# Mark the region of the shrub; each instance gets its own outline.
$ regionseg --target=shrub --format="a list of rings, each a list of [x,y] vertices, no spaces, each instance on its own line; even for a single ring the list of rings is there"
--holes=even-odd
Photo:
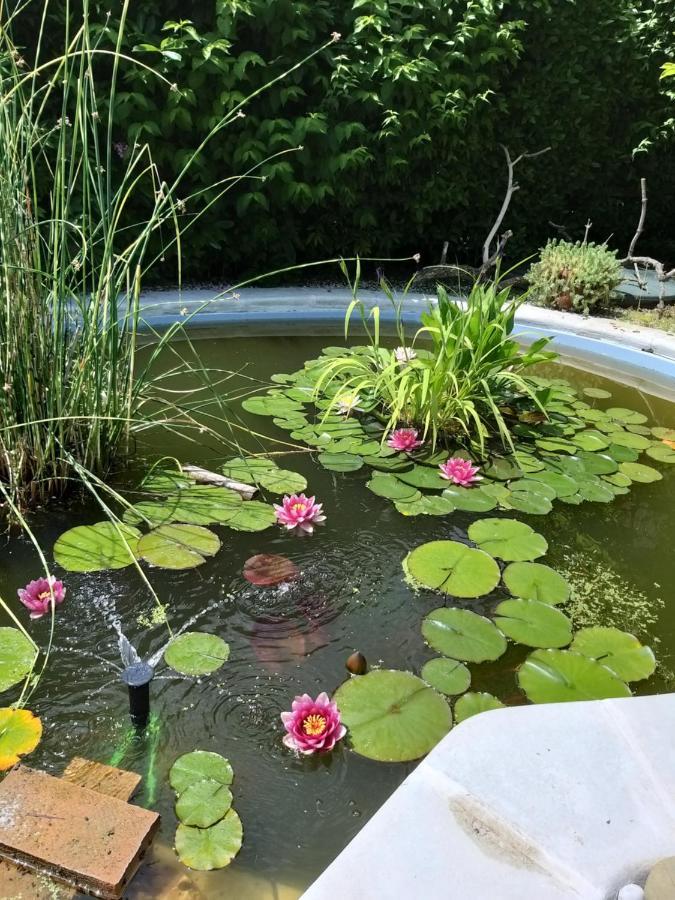
[[[611,251],[603,244],[550,240],[542,250],[539,261],[532,265],[527,275],[527,279],[531,286],[531,296],[537,302],[545,306],[559,309],[588,312],[608,306],[612,293],[621,281],[621,268],[615,251]]]

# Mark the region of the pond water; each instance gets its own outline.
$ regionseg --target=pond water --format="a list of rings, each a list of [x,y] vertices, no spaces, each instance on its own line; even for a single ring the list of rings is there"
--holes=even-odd
[[[133,568],[108,573],[63,575],[69,595],[57,614],[55,644],[49,667],[30,706],[44,724],[44,740],[26,762],[59,774],[71,756],[78,755],[136,770],[144,777],[139,802],[162,813],[162,830],[128,897],[181,897],[291,900],[299,896],[414,768],[415,763],[385,764],[371,761],[340,747],[326,759],[297,759],[282,746],[279,716],[297,693],[331,692],[346,678],[345,659],[358,648],[371,664],[417,672],[435,653],[425,646],[419,629],[423,616],[444,602],[428,590],[416,593],[403,581],[401,562],[410,549],[428,540],[463,537],[476,514],[457,511],[448,516],[402,517],[390,502],[366,490],[367,470],[340,475],[324,470],[307,453],[284,456],[282,464],[305,475],[311,492],[323,503],[328,522],[310,538],[298,539],[275,527],[255,534],[217,528],[224,548],[199,568],[182,572],[147,569],[175,629],[197,616],[193,627],[218,634],[231,644],[231,659],[211,676],[195,679],[177,676],[160,662],[152,688],[153,725],[142,737],[129,733],[127,693],[119,681],[116,617],[143,656],[159,649],[168,637],[164,625],[151,626],[152,600]],[[574,622],[612,624],[632,631],[654,648],[659,664],[656,675],[632,685],[635,694],[662,692],[675,686],[675,608],[672,603],[675,467],[659,466],[665,478],[655,484],[638,484],[611,503],[565,506],[557,501],[547,516],[515,515],[549,540],[546,563],[566,574],[576,591]],[[230,868],[210,873],[192,873],[178,863],[171,848],[176,825],[167,773],[177,756],[197,748],[217,751],[232,761],[234,805],[245,827],[243,848]],[[336,338],[285,338],[200,339],[197,346],[204,365],[239,370],[265,382],[273,373],[294,371]],[[644,412],[651,423],[675,428],[675,405],[597,376],[557,365],[554,372],[575,384],[610,389],[613,404]],[[515,681],[515,671],[529,651],[512,644],[498,662],[472,665],[472,690],[490,691],[508,705],[526,702]],[[161,435],[139,446],[133,472],[118,477],[131,485],[147,460],[163,453],[217,470],[223,450]],[[103,518],[94,504],[78,500],[37,511],[30,522],[47,551],[64,529]],[[256,588],[240,575],[246,558],[260,552],[285,554],[301,568],[302,578],[291,586]],[[2,596],[9,598],[40,570],[31,543],[15,535],[4,538],[0,562]],[[235,401],[231,405],[241,424],[282,441],[288,437],[267,419],[245,414]],[[271,449],[268,441],[218,423],[218,428],[252,450]],[[47,644],[50,623],[45,619],[29,624],[38,645]],[[239,377],[226,384],[227,392],[256,386]],[[486,613],[486,600],[457,603]]]

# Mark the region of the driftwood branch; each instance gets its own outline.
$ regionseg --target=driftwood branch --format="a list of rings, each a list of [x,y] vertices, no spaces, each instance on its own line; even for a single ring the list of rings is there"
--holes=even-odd
[[[221,474],[212,472],[193,465],[182,465],[182,472],[200,484],[208,484],[217,486],[234,491],[240,494],[244,500],[250,500],[257,492],[257,487],[239,482]]]
[[[514,192],[520,190],[520,185],[515,181],[514,172],[517,165],[527,159],[533,159],[548,152],[552,148],[548,147],[533,153],[524,152],[513,160],[507,147],[501,144],[505,156],[507,167],[507,187],[501,207],[482,247],[482,264],[477,267],[472,266],[446,265],[448,242],[444,243],[439,266],[424,267],[418,274],[418,280],[427,280],[447,277],[452,274],[460,277],[464,276],[477,280],[481,279],[496,266],[502,257],[508,240],[514,235],[510,229],[498,234],[509,209]],[[517,278],[511,280],[514,284],[522,280]]]
[[[675,268],[667,270],[662,262],[651,257],[635,255],[635,248],[643,232],[646,219],[648,202],[647,185],[646,179],[642,178],[640,182],[641,194],[641,207],[639,219],[636,231],[630,244],[627,256],[618,262],[623,265],[633,266],[638,284],[643,290],[646,286],[646,282],[640,277],[639,266],[653,269],[659,283],[659,297],[658,308],[663,311],[665,304],[665,286],[667,281],[675,278]]]

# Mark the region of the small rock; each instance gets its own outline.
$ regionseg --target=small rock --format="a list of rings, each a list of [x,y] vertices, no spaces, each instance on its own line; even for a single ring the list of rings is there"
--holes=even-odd
[[[357,651],[348,657],[345,665],[349,672],[355,675],[364,675],[368,669],[367,661],[364,655]]]
[[[649,873],[645,887],[645,900],[672,900],[675,896],[675,857],[671,857],[662,860],[655,865]]]
[[[617,900],[644,900],[645,895],[643,889],[638,884],[630,883],[632,884],[625,885],[619,892],[617,896]]]

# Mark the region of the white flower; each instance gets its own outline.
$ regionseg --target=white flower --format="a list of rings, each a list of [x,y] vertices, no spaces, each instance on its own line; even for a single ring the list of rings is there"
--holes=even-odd
[[[397,362],[402,366],[404,366],[417,357],[416,352],[410,348],[400,346],[393,351]]]
[[[355,410],[356,410],[361,400],[360,396],[353,392],[345,392],[337,397],[337,412],[342,415],[348,416]]]

